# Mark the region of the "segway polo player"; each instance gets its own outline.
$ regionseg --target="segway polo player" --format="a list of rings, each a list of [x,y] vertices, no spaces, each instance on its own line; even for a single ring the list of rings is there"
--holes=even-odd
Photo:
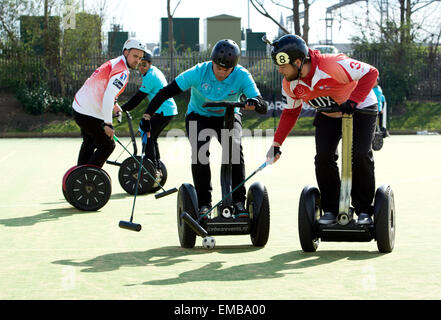
[[[128,82],[129,74],[129,68],[135,69],[145,52],[144,46],[137,40],[131,39],[126,41],[123,47],[122,55],[103,64],[90,76],[76,94],[73,103],[73,117],[80,128],[83,139],[76,166],[68,170],[63,179],[62,189],[67,201],[81,210],[98,210],[108,201],[111,193],[111,185],[109,175],[101,168],[115,148],[115,143],[113,139],[114,133],[112,122],[112,111],[119,108],[115,102],[118,97],[124,90]]]
[[[240,48],[234,41],[226,39],[216,43],[211,54],[211,60],[198,64],[182,73],[167,86],[161,89],[149,105],[144,115],[142,128],[148,130],[151,116],[165,100],[187,90],[191,89],[191,95],[186,115],[186,129],[192,150],[192,162],[191,167],[197,203],[194,204],[196,209],[195,214],[204,216],[208,219],[207,213],[212,209],[212,196],[211,173],[208,146],[212,137],[216,137],[224,148],[228,148],[228,140],[222,139],[222,130],[226,129],[224,116],[226,111],[226,107],[204,107],[204,103],[225,101],[230,102],[238,102],[241,95],[246,95],[245,109],[266,113],[267,107],[250,73],[243,67],[238,64],[240,53]],[[245,178],[245,169],[241,141],[242,124],[239,108],[232,108],[232,126],[234,134],[232,138],[232,145],[233,155],[237,156],[231,165],[232,175],[231,187],[235,190],[232,194],[233,211],[232,216],[242,217],[246,218],[249,214],[245,208],[246,194],[245,186],[241,183]],[[222,170],[226,167],[228,161],[224,158]],[[194,239],[192,245],[187,242],[186,247],[194,245]]]
[[[314,119],[316,148],[315,165],[316,177],[320,192],[320,213],[310,209],[314,214],[308,218],[316,229],[317,225],[328,226],[339,224],[348,224],[352,219],[352,212],[341,212],[342,197],[351,198],[358,219],[352,221],[358,226],[372,226],[374,211],[373,204],[375,189],[374,161],[371,147],[375,129],[376,119],[377,101],[372,89],[378,76],[377,69],[367,64],[350,58],[342,54],[332,54],[322,55],[318,51],[309,49],[303,39],[294,35],[285,35],[273,43],[271,55],[280,72],[284,77],[282,85],[282,92],[285,103],[279,124],[275,134],[273,144],[268,152],[268,156],[276,155],[276,161],[280,156],[280,147],[297,121],[304,101],[316,108],[328,108],[326,112],[317,112]],[[351,125],[353,119],[353,131],[348,134],[352,142],[346,144],[352,156],[347,165],[351,168],[349,178],[342,184],[337,163],[337,147],[342,136],[342,119],[350,117]],[[299,208],[299,220],[301,215]]]

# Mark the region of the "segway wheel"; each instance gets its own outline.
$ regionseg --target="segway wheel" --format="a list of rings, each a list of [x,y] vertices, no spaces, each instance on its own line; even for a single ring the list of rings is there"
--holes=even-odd
[[[270,225],[270,213],[268,193],[266,188],[263,184],[259,182],[254,182],[250,187],[247,193],[247,199],[246,208],[248,211],[250,216],[251,228],[250,237],[253,245],[257,247],[261,247],[265,246],[267,242],[269,237]]]
[[[196,191],[194,187],[190,184],[182,184],[178,191],[177,204],[177,219],[178,231],[179,239],[181,247],[186,248],[192,248],[195,246],[196,238],[196,234],[186,222],[181,218],[181,214],[185,212],[190,215],[193,219],[197,220],[198,216],[198,201]]]
[[[129,194],[134,195],[135,193],[138,176],[139,168],[139,164],[131,156],[121,163],[118,175],[119,182],[122,188]],[[151,191],[155,183],[155,182],[147,173],[144,169],[141,172],[141,177],[139,181],[138,191],[138,195],[146,194]],[[155,177],[156,175],[156,171],[152,162],[148,159],[144,157],[143,166]],[[141,156],[136,156],[139,162],[141,160]]]
[[[376,131],[374,135],[374,137],[372,143],[372,148],[375,152],[376,151],[380,150],[383,146],[383,133],[380,131]]]
[[[376,191],[374,203],[374,217],[375,233],[378,250],[383,253],[389,253],[393,251],[395,239],[396,227],[396,219],[394,197],[393,191],[389,185],[381,185]]]
[[[161,189],[161,186],[164,187],[165,184],[167,180],[168,175],[167,170],[165,165],[161,160],[160,163],[160,167],[158,177],[159,177],[160,187],[156,182],[154,185],[151,190],[151,192],[155,192]]]
[[[77,165],[72,167],[64,174],[62,181],[62,191],[63,195],[66,200],[67,201],[72,205],[70,198],[68,196],[67,192],[66,183],[67,179],[72,172],[74,170],[79,167]]]
[[[65,190],[68,201],[76,208],[85,211],[96,211],[103,207],[108,201],[111,195],[111,181],[109,175],[103,170],[97,167],[85,165],[86,166],[79,166],[70,173],[66,180],[65,186],[67,190]]]
[[[320,193],[317,187],[309,186],[305,186],[301,193],[299,204],[298,217],[298,229],[301,246],[304,252],[314,252],[317,250],[319,243],[319,238],[317,232],[317,222],[320,218]]]

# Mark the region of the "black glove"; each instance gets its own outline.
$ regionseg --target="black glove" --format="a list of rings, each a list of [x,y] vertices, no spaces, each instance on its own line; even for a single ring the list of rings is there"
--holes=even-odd
[[[259,104],[258,100],[254,98],[250,98],[246,100],[245,103],[246,104],[250,106],[254,106],[255,107]]]
[[[343,114],[353,114],[355,110],[357,103],[351,100],[348,100],[340,105],[339,104],[339,108]]]
[[[259,99],[255,98],[249,98],[251,99],[247,99],[245,103],[249,105],[249,106],[253,106],[255,107],[255,111],[260,114],[266,114],[267,112],[267,107],[266,103],[262,98],[260,102]]]
[[[268,159],[272,159],[277,155],[281,155],[282,152],[280,150],[280,146],[271,146],[269,150],[266,155]]]
[[[122,111],[125,112],[129,109],[128,103],[125,103],[125,104],[121,106]]]
[[[145,120],[143,117],[140,122],[140,126],[141,130],[145,132],[146,133],[152,132],[151,131],[151,121],[149,120]]]

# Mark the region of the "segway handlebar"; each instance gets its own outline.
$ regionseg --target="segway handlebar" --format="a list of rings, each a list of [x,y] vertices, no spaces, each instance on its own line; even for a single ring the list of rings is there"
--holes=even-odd
[[[316,108],[316,111],[319,112],[328,113],[341,112],[341,110],[338,106],[336,107],[320,107]],[[377,115],[378,113],[378,111],[377,110],[369,109],[361,109],[355,108],[354,113],[369,115]]]
[[[239,108],[243,108],[245,107],[245,103],[237,102],[223,101],[219,101],[221,102],[208,102],[203,105],[204,108],[213,107],[219,107],[234,108],[238,107]]]

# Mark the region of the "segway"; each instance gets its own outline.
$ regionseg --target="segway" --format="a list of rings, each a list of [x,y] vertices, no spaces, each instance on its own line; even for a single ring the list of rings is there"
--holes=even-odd
[[[65,198],[71,205],[80,210],[87,211],[96,211],[103,207],[108,201],[111,195],[111,179],[107,172],[97,166],[89,165],[81,165],[70,168],[63,177],[62,182],[62,191]]]
[[[341,184],[339,204],[339,211],[336,224],[322,225],[317,222],[323,213],[320,202],[320,192],[317,187],[310,185],[305,186],[301,193],[298,212],[298,229],[301,246],[304,252],[316,252],[320,241],[325,241],[368,242],[375,239],[377,243],[378,250],[383,253],[393,252],[396,227],[396,217],[393,191],[390,186],[386,184],[382,185],[376,190],[373,208],[373,223],[366,225],[357,224],[353,216],[354,212],[354,208],[350,206],[350,200],[352,184],[352,144],[353,122],[352,115],[348,115],[344,114],[342,120],[342,155]],[[318,108],[317,111],[322,112],[334,112],[339,111],[335,108]],[[356,109],[355,112],[372,114],[377,112],[373,111]]]
[[[138,164],[141,159],[141,157],[137,155],[137,147],[135,134],[133,129],[132,120],[133,119],[131,115],[128,111],[125,111],[127,118],[131,140],[133,147],[133,153],[136,159],[131,156],[126,159],[121,163],[116,160],[114,161],[105,161],[109,164],[119,166],[118,179],[121,186],[126,192],[132,195],[135,195],[136,186],[138,185],[137,195],[156,192],[161,188],[160,185],[164,186],[167,179],[167,170],[165,165],[161,160],[159,164],[159,168],[156,167],[151,160],[145,157],[142,161],[143,166],[147,169],[150,175],[145,171],[141,171],[141,176],[138,180],[139,165]]]
[[[374,137],[372,143],[372,148],[374,151],[378,151],[382,148],[384,143],[383,138],[384,140],[384,134],[381,130],[378,124],[377,123],[375,130]]]
[[[263,164],[248,177],[232,190],[232,138],[229,134],[228,148],[223,148],[222,153],[222,158],[230,160],[225,164],[221,165],[221,179],[222,199],[203,215],[199,214],[198,198],[195,187],[191,184],[187,183],[182,184],[178,191],[177,206],[177,221],[180,245],[184,248],[192,248],[195,246],[196,236],[204,237],[215,235],[244,235],[249,234],[253,245],[259,247],[265,246],[269,237],[270,215],[268,193],[266,188],[261,182],[254,182],[249,188],[247,192],[246,209],[249,213],[249,217],[236,217],[235,209],[233,205],[232,194],[247,181],[257,173],[267,166],[266,162]],[[234,124],[234,108],[239,107],[244,107],[244,103],[232,102],[211,102],[205,104],[204,107],[225,107],[224,128],[232,131]],[[228,158],[226,157],[225,152],[228,152]]]
[[[380,151],[383,146],[384,142],[384,138],[388,137],[389,136],[388,132],[386,128],[387,124],[387,104],[388,103],[384,102],[383,107],[383,114],[382,121],[378,121],[376,125],[376,128],[374,138],[372,144],[372,149],[375,151]]]

